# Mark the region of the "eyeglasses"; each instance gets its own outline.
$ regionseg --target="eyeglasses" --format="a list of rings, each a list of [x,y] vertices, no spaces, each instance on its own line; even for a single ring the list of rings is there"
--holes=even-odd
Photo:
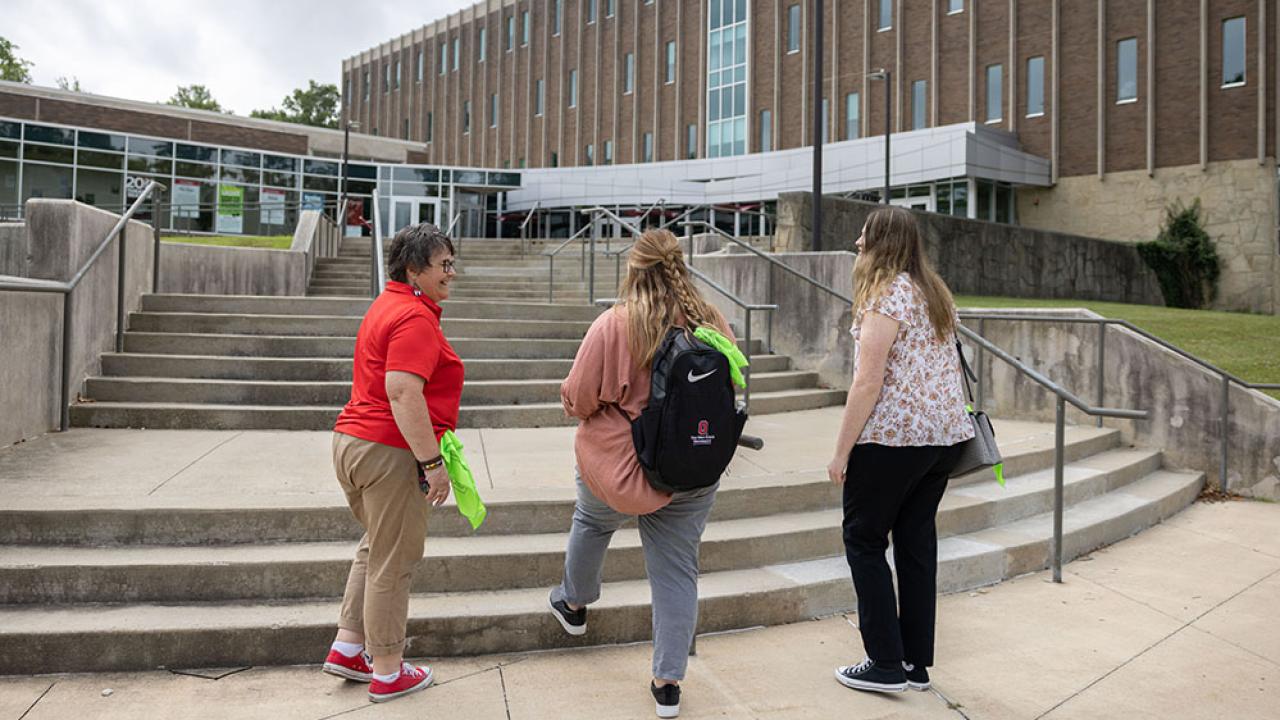
[[[458,269],[457,262],[451,259],[452,260],[446,260],[438,265],[445,273],[456,273]]]

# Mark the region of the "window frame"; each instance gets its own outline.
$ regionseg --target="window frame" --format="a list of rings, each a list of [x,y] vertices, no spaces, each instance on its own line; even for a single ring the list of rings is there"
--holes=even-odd
[[[800,49],[802,31],[800,25],[802,21],[801,6],[798,2],[789,5],[787,11],[788,15],[787,19],[786,54],[789,55],[799,53]]]
[[[634,52],[627,52],[624,57],[624,70],[623,95],[631,95],[634,90],[634,81],[635,69]]]
[[[1223,77],[1219,89],[1228,89],[1248,86],[1248,27],[1247,16],[1242,15],[1229,18],[1224,18],[1221,22],[1221,33],[1222,51],[1221,62]],[[1240,56],[1241,62],[1240,81],[1227,82],[1225,75],[1227,68],[1227,24],[1239,20],[1242,24]]]
[[[677,69],[678,55],[675,41],[671,40],[666,43],[666,64],[664,82],[665,85],[674,85],[677,75]]]
[[[1003,63],[993,63],[986,66],[985,71],[985,98],[986,103],[984,124],[996,124],[1004,122],[1003,73]],[[995,85],[998,95],[996,105],[998,112],[997,117],[991,117],[992,101],[992,80],[991,73],[995,69],[998,73],[998,81]]]
[[[964,0],[948,0],[948,9],[946,12],[947,15],[956,15],[965,12],[966,9]],[[954,1],[959,3],[959,9],[952,9],[951,5]]]
[[[1139,97],[1138,86],[1138,40],[1136,36],[1116,40],[1116,93],[1115,104],[1120,105],[1137,103]],[[1132,80],[1133,92],[1131,97],[1122,96],[1124,63],[1123,49],[1126,43],[1132,43],[1132,67],[1133,73]]]
[[[878,0],[878,11],[876,20],[877,24],[877,32],[887,32],[893,30],[894,0]],[[888,17],[887,24],[885,24],[886,7]]]
[[[1045,113],[1044,76],[1044,55],[1036,55],[1026,58],[1027,96],[1027,109],[1026,118],[1032,118],[1043,117]],[[1039,112],[1032,112],[1031,103],[1032,94],[1031,91],[1031,79],[1038,76],[1032,70],[1031,66],[1032,62],[1037,60],[1039,61],[1040,71],[1038,75],[1039,85]]]

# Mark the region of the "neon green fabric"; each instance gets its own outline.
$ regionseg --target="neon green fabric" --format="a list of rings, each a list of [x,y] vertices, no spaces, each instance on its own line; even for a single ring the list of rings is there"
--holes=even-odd
[[[694,333],[695,337],[724,354],[729,362],[732,382],[739,387],[745,387],[746,383],[740,368],[748,366],[747,359],[736,344],[717,331],[709,327],[704,326],[696,329]]]
[[[440,449],[450,480],[458,510],[469,522],[474,530],[482,524],[487,515],[487,509],[479,495],[471,470],[463,454],[463,444],[453,431],[446,431],[440,442]]]
[[[1006,487],[1006,482],[1003,469],[1003,464],[1002,462],[992,467],[998,484],[1002,487]],[[970,413],[974,412],[971,404],[966,404],[966,411]]]

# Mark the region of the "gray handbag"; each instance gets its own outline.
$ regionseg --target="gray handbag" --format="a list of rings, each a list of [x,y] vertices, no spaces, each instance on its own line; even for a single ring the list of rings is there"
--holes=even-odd
[[[962,443],[961,450],[955,465],[949,473],[951,478],[989,467],[994,468],[997,480],[1004,486],[1002,457],[996,443],[993,427],[985,412],[973,409],[973,394],[970,380],[977,381],[967,362],[960,343],[957,338],[956,346],[960,361],[968,400],[967,411],[974,430],[974,437]]]

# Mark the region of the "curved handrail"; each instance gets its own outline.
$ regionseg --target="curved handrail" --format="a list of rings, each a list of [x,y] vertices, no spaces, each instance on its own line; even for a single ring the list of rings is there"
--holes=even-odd
[[[371,272],[371,296],[376,299],[386,285],[385,264],[382,241],[382,224],[379,198],[376,187],[372,194],[373,220],[373,233],[371,253],[371,261],[372,265]]]

